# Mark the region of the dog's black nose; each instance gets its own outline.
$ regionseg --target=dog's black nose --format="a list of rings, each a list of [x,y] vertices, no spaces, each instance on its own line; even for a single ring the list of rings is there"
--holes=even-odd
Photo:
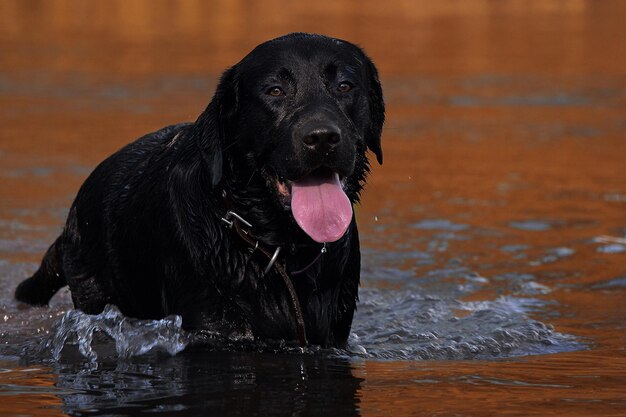
[[[317,126],[306,133],[302,138],[303,143],[309,148],[318,152],[327,152],[336,146],[341,141],[341,134],[339,128],[336,126],[329,124],[327,125]]]

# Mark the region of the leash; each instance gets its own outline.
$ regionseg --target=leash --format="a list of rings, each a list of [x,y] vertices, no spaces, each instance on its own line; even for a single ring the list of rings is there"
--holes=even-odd
[[[221,220],[226,224],[229,229],[233,230],[239,238],[253,248],[252,252],[258,250],[268,258],[269,262],[263,273],[265,276],[272,268],[276,269],[283,280],[290,296],[292,311],[294,315],[296,323],[296,330],[300,346],[303,348],[308,345],[306,334],[306,330],[301,308],[294,286],[286,270],[285,265],[277,262],[282,247],[278,246],[273,253],[260,245],[258,240],[253,239],[250,233],[252,225],[236,213],[232,211],[228,211],[226,215]],[[302,270],[295,272],[300,274],[313,265],[326,250],[325,245],[319,256],[308,266]],[[242,223],[248,230],[242,229]]]

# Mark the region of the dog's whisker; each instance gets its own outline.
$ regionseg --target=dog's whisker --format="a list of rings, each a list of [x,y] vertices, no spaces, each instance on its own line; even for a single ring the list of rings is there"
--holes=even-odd
[[[251,175],[247,182],[246,187],[249,187],[252,182],[253,179],[257,172],[259,172],[259,170],[258,168],[254,170]]]
[[[223,151],[225,151],[229,150],[240,142],[240,139],[233,141],[227,145],[223,148]]]

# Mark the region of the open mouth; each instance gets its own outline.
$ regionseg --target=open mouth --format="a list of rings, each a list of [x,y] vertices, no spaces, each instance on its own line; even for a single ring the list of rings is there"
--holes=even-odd
[[[300,228],[315,241],[320,243],[337,241],[344,235],[352,219],[352,205],[344,191],[338,173],[325,168],[320,168],[294,181],[284,181],[278,180],[276,184],[277,190],[284,202],[289,202],[293,216]]]

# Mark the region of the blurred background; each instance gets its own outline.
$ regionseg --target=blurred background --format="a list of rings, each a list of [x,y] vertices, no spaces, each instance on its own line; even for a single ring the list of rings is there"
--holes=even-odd
[[[493,415],[523,409],[526,415],[623,415],[626,411],[624,396],[626,315],[626,2],[621,0],[397,0],[382,1],[175,0],[0,0],[0,304],[4,315],[3,344],[18,350],[20,340],[49,329],[51,319],[69,307],[67,296],[52,311],[24,313],[11,300],[15,285],[35,269],[44,251],[60,230],[77,188],[100,160],[135,138],[169,124],[194,120],[209,102],[219,75],[261,42],[293,31],[314,32],[345,39],[362,46],[379,68],[388,111],[383,137],[385,164],[374,168],[358,212],[364,253],[361,305],[353,331],[370,355],[364,362],[351,362],[349,373],[359,378],[347,408],[357,413],[387,415],[393,411]],[[51,413],[74,398],[82,406],[98,407],[96,399],[44,392],[13,394],[11,413]],[[37,378],[24,377],[15,361],[4,362],[0,386],[59,384],[59,369],[44,369]],[[183,391],[196,384],[183,379]],[[454,360],[444,364],[423,359]]]
[[[476,176],[488,169],[520,171],[509,164],[533,164],[530,175],[554,174],[554,159],[564,162],[563,169],[572,168],[561,181],[580,181],[590,178],[581,166],[600,159],[605,162],[593,166],[608,184],[617,180],[612,163],[623,159],[626,59],[624,20],[626,3],[619,0],[590,1],[580,0],[504,1],[490,0],[400,1],[339,1],[299,2],[239,0],[207,1],[192,0],[72,1],[4,0],[0,2],[0,156],[6,169],[26,158],[46,160],[48,165],[71,160],[89,167],[138,135],[171,123],[195,119],[210,99],[218,75],[262,41],[293,31],[317,32],[346,39],[363,46],[379,67],[388,106],[388,120],[385,131],[386,152],[390,162],[372,181],[402,181],[425,170],[442,170],[444,187],[457,182],[480,189]],[[14,184],[4,182],[0,186],[5,196],[16,192]],[[567,140],[576,148],[567,147],[548,139]],[[74,189],[83,178],[69,179]],[[469,163],[468,172],[453,173]],[[481,182],[494,176],[487,174],[480,177]],[[601,133],[602,147],[594,140]]]

